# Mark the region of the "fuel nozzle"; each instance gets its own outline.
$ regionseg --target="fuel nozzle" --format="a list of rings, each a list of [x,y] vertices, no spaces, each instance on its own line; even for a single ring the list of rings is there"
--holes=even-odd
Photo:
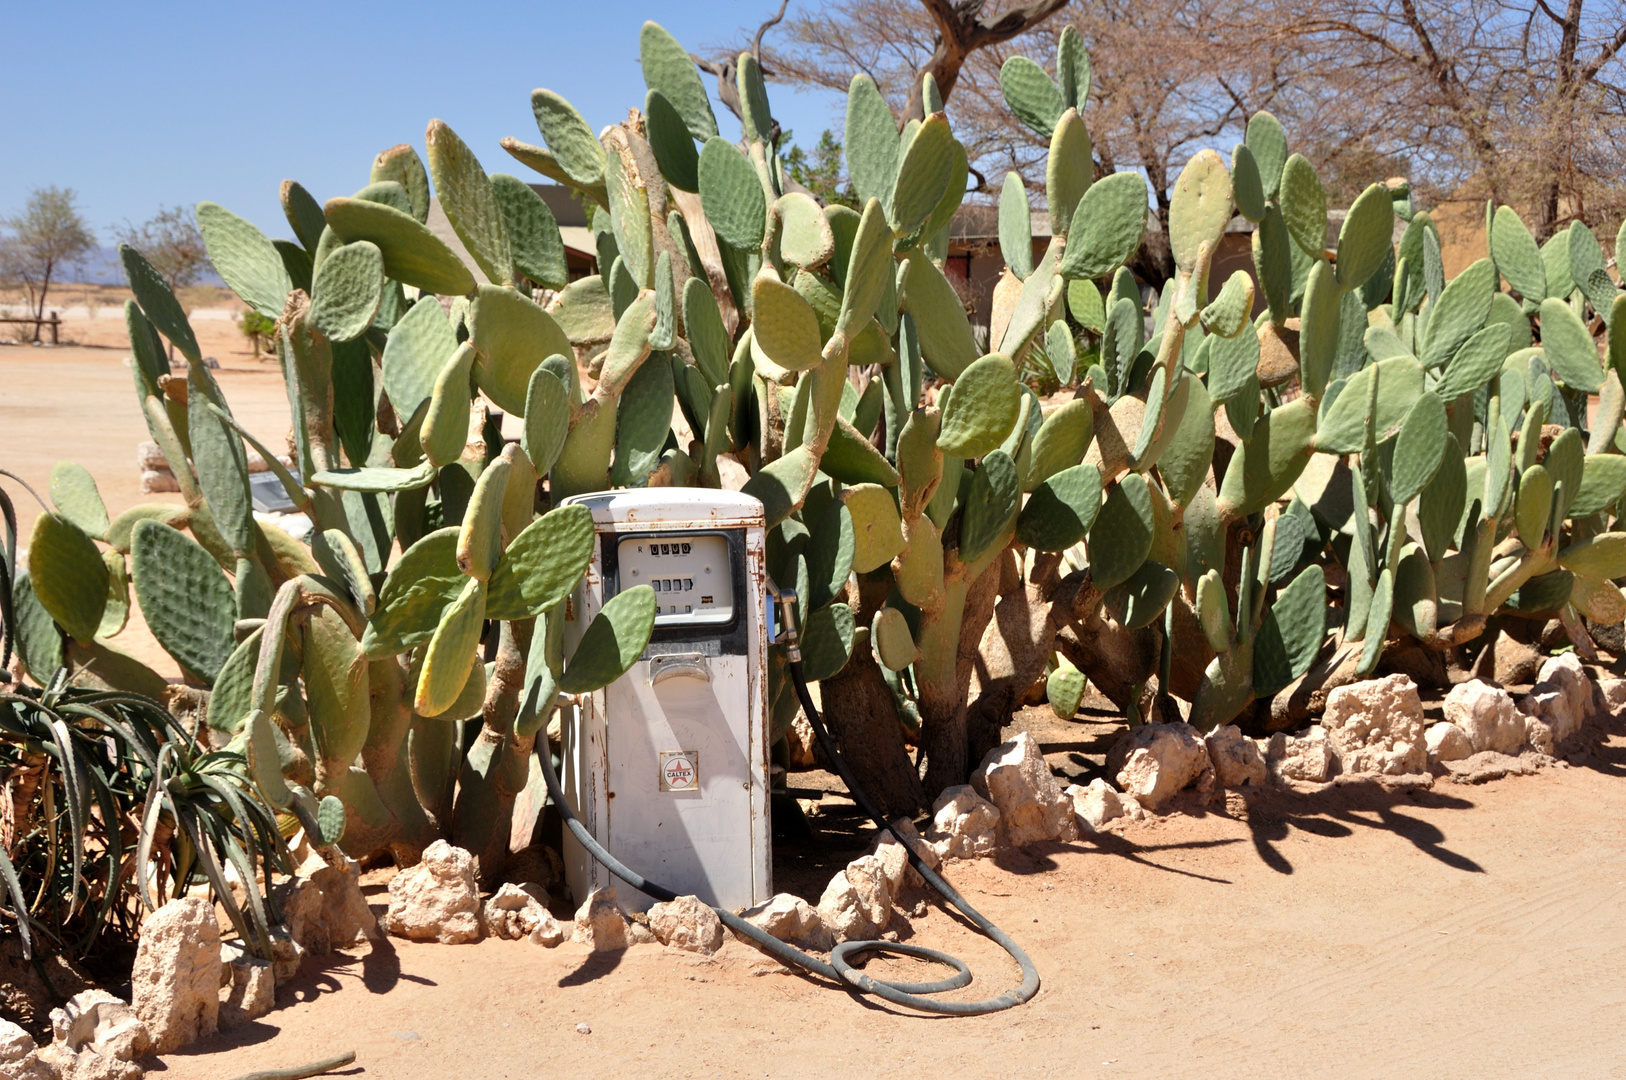
[[[792,590],[785,590],[778,587],[771,577],[765,577],[766,591],[771,605],[777,609],[778,617],[774,619],[771,612],[769,622],[769,641],[776,644],[782,642],[786,645],[788,659],[793,662],[800,663],[799,634],[796,622],[797,594]]]

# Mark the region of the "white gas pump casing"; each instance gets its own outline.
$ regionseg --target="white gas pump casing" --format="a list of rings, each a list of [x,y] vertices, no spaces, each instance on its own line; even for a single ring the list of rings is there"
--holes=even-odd
[[[693,488],[623,489],[569,498],[591,510],[597,533],[593,561],[567,607],[564,634],[567,654],[608,599],[626,589],[646,583],[657,589],[656,625],[644,654],[621,679],[559,711],[564,735],[562,786],[580,820],[610,853],[646,878],[725,909],[740,909],[771,897],[766,661],[764,515],[760,501],[735,492]],[[566,879],[578,904],[594,889],[614,884],[624,908],[646,909],[654,899],[616,879],[565,831]]]

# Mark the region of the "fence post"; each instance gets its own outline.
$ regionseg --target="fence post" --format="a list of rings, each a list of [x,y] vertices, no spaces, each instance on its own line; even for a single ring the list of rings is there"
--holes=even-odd
[[[60,317],[58,312],[53,311],[51,315],[51,335],[52,345],[55,346],[59,344],[59,329]]]

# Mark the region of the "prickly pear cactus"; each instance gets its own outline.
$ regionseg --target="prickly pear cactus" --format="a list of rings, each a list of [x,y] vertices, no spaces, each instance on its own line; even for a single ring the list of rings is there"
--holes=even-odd
[[[16,589],[30,673],[62,662],[161,693],[163,680],[137,663],[103,664],[135,596],[155,636],[191,681],[210,688],[209,737],[240,751],[268,796],[356,855],[389,849],[405,860],[436,836],[452,836],[499,872],[515,804],[557,697],[616,679],[643,649],[654,607],[635,590],[613,600],[564,656],[565,600],[591,558],[592,521],[564,497],[611,486],[743,486],[767,511],[770,573],[798,596],[804,674],[857,706],[835,724],[892,813],[909,812],[967,775],[1041,677],[1052,709],[1070,717],[1092,686],[1133,721],[1188,715],[1195,724],[1292,722],[1312,693],[1412,652],[1439,662],[1505,617],[1557,616],[1584,652],[1586,625],[1626,616],[1622,420],[1626,316],[1597,239],[1579,222],[1539,247],[1509,207],[1487,212],[1489,255],[1447,280],[1436,228],[1401,180],[1369,186],[1331,228],[1325,187],[1273,116],[1257,113],[1230,154],[1194,155],[1167,196],[1173,279],[1139,282],[1130,269],[1148,226],[1149,192],[1138,173],[1097,176],[1089,130],[1090,64],[1076,32],[1064,33],[1051,67],[1014,56],[999,79],[1013,119],[1050,141],[1042,192],[1054,234],[1035,252],[1028,190],[1007,176],[997,208],[1004,273],[988,327],[974,326],[946,267],[950,225],[971,169],[934,86],[921,95],[934,111],[901,127],[870,78],[853,78],[845,120],[847,167],[859,209],[821,205],[788,183],[761,67],[746,53],[736,63],[741,138],[722,133],[697,69],[671,34],[649,22],[638,39],[647,95],[640,110],[597,135],[564,95],[542,88],[529,101],[541,142],[502,139],[503,151],[590,204],[596,273],[569,282],[557,221],[524,181],[496,173],[443,122],[427,125],[423,156],[406,143],[380,152],[355,192],[320,201],[292,180],[280,189],[293,240],[273,239],[221,206],[200,204],[197,217],[216,268],[245,303],[272,319],[293,422],[288,464],[272,453],[283,433],[247,430],[204,365],[183,309],[139,251],[120,250],[135,298],[127,307],[138,408],[176,475],[185,505],[139,507],[110,522],[88,473],[62,466]],[[262,456],[314,528],[303,543],[250,513],[248,449]],[[799,707],[777,646],[767,674],[772,731],[786,733]],[[426,227],[436,199],[471,262]],[[1252,272],[1212,273],[1227,245],[1242,245]],[[518,441],[502,438],[499,413],[521,421]]]

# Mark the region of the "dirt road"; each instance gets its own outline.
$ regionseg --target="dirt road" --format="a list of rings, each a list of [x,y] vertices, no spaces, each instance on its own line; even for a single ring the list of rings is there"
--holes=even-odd
[[[993,862],[950,864],[949,878],[1029,949],[1045,980],[1036,1000],[1011,1012],[973,1019],[921,1019],[792,976],[736,941],[710,961],[651,944],[596,958],[572,943],[548,951],[521,941],[445,947],[392,940],[332,961],[279,991],[277,1012],[166,1059],[166,1080],[222,1077],[357,1050],[357,1075],[406,1080],[435,1077],[641,1076],[1152,1077],[1626,1077],[1618,1024],[1626,1003],[1626,856],[1618,839],[1626,807],[1626,741],[1616,737],[1602,769],[1561,768],[1472,788],[1449,785],[1411,795],[1352,789],[1307,798],[1272,792],[1203,816],[1175,816],[1131,827],[1124,837],[1035,850]],[[914,940],[960,953],[978,975],[970,990],[989,997],[1014,984],[1015,966],[936,909],[914,923]]]

